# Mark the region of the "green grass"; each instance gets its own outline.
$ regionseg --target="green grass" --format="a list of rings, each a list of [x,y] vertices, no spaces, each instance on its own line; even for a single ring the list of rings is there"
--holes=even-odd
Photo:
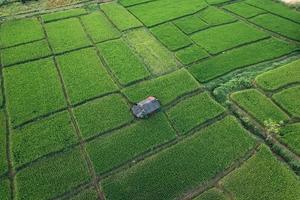
[[[55,53],[60,53],[74,49],[91,45],[91,43],[87,37],[80,23],[79,19],[75,18],[71,18],[69,19],[61,20],[59,21],[45,24],[45,28],[48,36],[48,39]]]
[[[69,199],[70,200],[96,200],[98,199],[98,195],[95,189],[94,188],[91,188],[84,190],[74,196]]]
[[[291,124],[287,125],[284,127],[280,129],[280,135],[279,137],[281,141],[285,144],[291,149],[299,155],[300,155],[300,123],[294,123],[296,124]]]
[[[208,7],[208,8],[200,12],[198,15],[201,19],[207,23],[212,26],[219,25],[236,21],[237,19],[231,15],[226,13],[223,11],[215,7]]]
[[[199,31],[208,27],[209,25],[202,20],[197,16],[196,15],[192,15],[190,16],[184,17],[176,20],[172,22],[177,26],[177,27],[181,29],[184,33],[189,34]]]
[[[196,45],[192,45],[192,46],[182,49],[176,52],[175,55],[176,57],[182,64],[187,65],[197,61],[208,57],[209,55],[207,52],[198,46]]]
[[[41,17],[44,22],[48,22],[57,20],[66,18],[73,17],[85,14],[88,12],[83,8],[74,8],[76,9],[71,9],[63,11],[50,13],[48,14],[42,15]]]
[[[225,197],[224,193],[219,190],[215,188],[211,189],[205,192],[196,198],[192,200],[230,200],[226,197]]]
[[[51,53],[50,49],[46,40],[42,40],[33,43],[29,43],[24,45],[8,48],[1,51],[2,57],[2,62],[4,66],[18,63],[30,60],[48,56],[52,54]]]
[[[12,199],[10,197],[10,186],[9,179],[5,178],[1,178],[0,181],[0,195],[2,200],[8,200]]]
[[[144,99],[150,95],[154,96],[160,100],[163,105],[167,104],[179,97],[185,94],[195,90],[199,88],[200,86],[196,81],[184,68],[175,72],[150,80],[128,87],[121,91],[128,97],[131,102],[137,102]]]
[[[120,4],[121,4],[126,7],[126,6],[130,6],[138,4],[148,2],[153,0],[119,0]]]
[[[226,189],[234,195],[236,200],[295,200],[299,198],[300,194],[300,183],[298,178],[286,165],[282,163],[274,157],[270,151],[266,146],[262,146],[257,153],[239,168],[232,173],[223,180],[222,181]]]
[[[49,113],[62,108],[66,106],[65,98],[64,98],[59,78],[52,59],[45,59],[19,65],[3,69],[5,81],[4,83],[8,110],[10,115],[11,125],[14,126],[18,125],[33,118]]]
[[[267,12],[263,10],[245,3],[246,2],[236,2],[238,3],[233,3],[222,7],[229,11],[238,15],[245,18],[250,18],[255,16]]]
[[[173,54],[166,49],[162,44],[145,29],[137,29],[129,32],[124,36],[127,41],[139,55],[140,55],[144,62],[149,68],[152,74],[158,75],[161,74],[177,69],[178,64]]]
[[[262,124],[264,124],[265,121],[270,120],[277,122],[277,123],[281,121],[288,120],[288,116],[278,107],[269,99],[257,90],[253,89],[247,89],[249,90],[245,90],[234,93],[231,95],[231,99],[235,101],[241,108],[245,110],[250,114]]]
[[[253,147],[254,141],[249,137],[244,129],[237,122],[234,118],[228,117],[221,121],[196,133],[194,136],[179,143],[141,162],[128,170],[121,172],[102,181],[101,186],[106,194],[107,200],[123,200],[148,199],[165,200],[174,199],[179,196],[198,187],[231,165],[233,161],[243,156],[247,151]]]
[[[133,117],[130,112],[129,108],[124,99],[119,95],[111,95],[98,99],[83,105],[74,109],[75,115],[79,124],[80,129],[83,137],[85,138],[93,136],[99,134],[127,123],[131,121]]]
[[[70,98],[72,104],[73,104],[108,93],[112,92],[117,90],[117,87],[104,67],[101,62],[97,54],[95,49],[85,49],[73,52],[57,57],[58,62],[60,67],[68,95]]]
[[[172,51],[174,51],[184,47],[188,46],[192,44],[192,42],[188,36],[186,35],[178,28],[173,24],[171,23],[167,23],[160,25],[150,29],[150,30],[155,37],[159,39],[161,43],[165,45],[166,47]]]
[[[187,15],[192,14],[206,7],[207,5],[204,1],[194,0],[185,1],[179,0],[161,0],[159,1],[155,1],[144,4],[137,5],[132,7],[128,8],[130,12],[131,12],[138,18],[147,26],[151,26],[155,25],[174,19]]]
[[[1,48],[15,45],[19,44],[33,41],[41,39],[45,37],[40,23],[37,18],[26,18],[28,19],[13,20],[7,21],[1,24],[0,31],[0,46]]]
[[[267,40],[266,40],[244,46],[224,53],[207,60],[198,64],[194,65],[189,69],[192,74],[201,82],[206,82],[210,80],[218,77],[228,73],[234,70],[265,61],[277,58],[292,52],[296,50],[296,46],[272,38]]]
[[[106,17],[102,12],[94,12],[90,14],[85,16],[81,17],[82,22],[84,25],[87,32],[95,43],[102,42],[108,40],[117,38],[121,36],[121,33],[114,26]]]
[[[6,125],[5,116],[3,110],[1,110],[0,113],[0,133],[1,131],[0,138],[0,175],[1,175],[8,171],[7,159],[6,152],[7,154],[6,147]]]
[[[17,199],[50,199],[69,191],[81,183],[90,180],[88,171],[87,166],[78,148],[58,154],[50,158],[42,160],[21,171],[16,175],[17,189]]]
[[[273,95],[272,98],[278,103],[294,117],[296,117],[300,118],[300,86],[296,86],[296,87],[289,88]]]
[[[19,167],[24,164],[29,163],[45,155],[62,150],[73,144],[77,142],[77,138],[74,132],[74,130],[71,124],[71,121],[67,112],[63,112],[46,119],[37,122],[29,125],[23,128],[14,130],[11,137],[12,142],[11,143],[13,162],[15,167]]]
[[[208,93],[202,93],[184,100],[180,102],[175,106],[166,112],[171,122],[178,131],[182,134],[186,133],[195,127],[221,114],[225,109],[216,102],[210,97]]]
[[[256,17],[251,19],[250,21],[266,29],[279,34],[283,36],[291,39],[300,41],[300,24],[296,23],[286,19],[276,16],[272,14],[263,14],[265,15],[260,15]]]
[[[299,82],[300,80],[300,59],[295,61],[278,68],[275,69],[264,73],[256,77],[255,82],[261,87],[266,90],[275,90],[289,84]]]
[[[116,2],[114,2],[110,3],[101,4],[101,6],[100,6],[103,11],[108,17],[116,26],[119,30],[123,31],[129,29],[142,26],[142,23],[137,19],[127,10]]]
[[[226,24],[226,25],[214,27],[194,34],[190,37],[198,44],[212,54],[216,54],[229,49],[248,43],[262,39],[269,36],[265,33],[260,31],[250,26],[243,22],[235,22],[237,23]]]
[[[137,156],[155,147],[173,139],[175,139],[175,133],[163,113],[158,113],[146,120],[142,120],[135,123],[123,129],[114,132],[113,134],[106,137],[101,137],[87,144],[87,150],[94,165],[97,174],[101,174],[119,166],[124,163],[133,159]]]
[[[109,41],[102,43],[98,44],[97,46],[108,65],[110,69],[114,75],[122,85],[126,85],[135,81],[143,79],[149,76],[150,74],[147,69],[143,62],[138,58],[127,44],[121,39],[117,40]]]

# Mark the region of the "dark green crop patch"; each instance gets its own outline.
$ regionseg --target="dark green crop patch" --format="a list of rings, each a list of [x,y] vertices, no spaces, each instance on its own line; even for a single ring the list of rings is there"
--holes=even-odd
[[[185,65],[187,65],[202,59],[209,57],[209,54],[203,49],[196,45],[193,45],[186,48],[180,50],[175,53],[175,55],[180,62]]]
[[[179,130],[181,134],[187,133],[189,131],[193,128],[219,115],[226,110],[216,102],[206,93],[203,93],[189,98],[180,102],[169,110],[168,109],[167,114],[170,120],[173,124],[177,130]]]
[[[3,110],[0,110],[0,144],[0,175],[2,175],[8,171],[7,155],[6,146],[7,145],[6,140],[6,133],[7,135],[6,128],[6,121],[5,117],[4,112]]]
[[[237,19],[231,15],[215,7],[213,7],[211,6],[202,11],[197,14],[202,20],[211,26],[214,26],[229,23],[236,21],[237,21]]]
[[[293,151],[299,155],[300,155],[300,123],[293,123],[295,124],[290,124],[280,129],[280,135],[278,136],[280,140],[281,141],[289,147]]]
[[[70,200],[96,200],[98,199],[98,195],[96,191],[92,186],[91,188],[84,190],[74,196],[69,199]]]
[[[62,73],[67,92],[72,104],[75,104],[79,102],[112,92],[117,90],[117,87],[106,70],[98,57],[95,49],[89,48],[91,49],[85,49],[73,52],[57,57],[57,60]]]
[[[12,126],[15,126],[32,119],[66,107],[66,104],[61,85],[54,63],[52,59],[44,59],[24,64],[16,65],[13,67],[5,68],[3,72],[4,74],[5,82],[7,106],[10,116]]]
[[[98,174],[101,174],[114,168],[119,166],[124,163],[133,159],[144,152],[173,139],[175,139],[175,132],[170,125],[165,117],[162,113],[158,113],[146,120],[139,121],[127,127],[114,132],[111,136],[103,137],[98,138],[87,144],[87,150],[94,165],[95,169]]]
[[[121,95],[110,95],[93,101],[83,105],[74,109],[75,115],[79,124],[82,136],[86,138],[96,135],[125,124],[130,122],[133,118],[133,117],[127,104]]]
[[[115,76],[122,85],[126,85],[132,82],[143,79],[149,76],[150,74],[147,69],[143,62],[139,59],[125,42],[121,39],[118,40],[108,41],[97,45],[100,51],[108,65],[110,69]]]
[[[229,11],[245,18],[250,18],[256,16],[260,14],[266,13],[267,12],[263,10],[256,7],[250,5],[244,2],[236,2],[238,3],[233,3],[222,7]]]
[[[2,200],[10,200],[11,198],[10,183],[8,178],[1,178],[0,181],[0,195]]]
[[[62,19],[73,17],[85,14],[88,12],[83,8],[74,8],[76,9],[71,9],[63,11],[50,13],[48,14],[42,15],[41,17],[45,23],[57,20]]]
[[[196,198],[192,200],[229,200],[224,194],[223,192],[215,188],[211,189],[205,192]]]
[[[189,34],[199,31],[208,27],[210,26],[196,15],[192,15],[190,16],[184,17],[176,20],[172,22],[177,26],[177,27],[181,29],[184,33]]]

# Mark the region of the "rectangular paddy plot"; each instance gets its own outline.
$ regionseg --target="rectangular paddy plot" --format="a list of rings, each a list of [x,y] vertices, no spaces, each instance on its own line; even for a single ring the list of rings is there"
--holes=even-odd
[[[295,124],[291,124],[287,125],[280,129],[280,136],[278,136],[281,142],[288,146],[290,149],[299,155],[300,155],[300,123],[293,123]]]
[[[165,200],[174,199],[179,196],[198,187],[231,165],[236,160],[246,154],[253,146],[254,142],[243,128],[239,125],[235,119],[231,117],[227,117],[221,121],[198,132],[194,136],[179,143],[141,162],[128,170],[121,172],[102,181],[101,185],[106,195],[107,199],[121,200],[132,200],[139,199],[150,200],[154,199],[159,200]]]
[[[95,43],[102,42],[108,40],[117,38],[121,36],[121,33],[114,26],[106,17],[102,12],[95,12],[88,15],[82,16],[81,18],[82,22],[84,25],[87,32]]]
[[[76,9],[71,9],[63,11],[55,12],[47,14],[41,16],[42,19],[45,23],[57,20],[62,19],[73,17],[85,14],[88,12],[83,8],[74,8]]]
[[[259,199],[270,200],[274,199],[279,200],[295,200],[299,198],[300,194],[300,183],[298,177],[283,163],[274,157],[271,152],[267,147],[263,145],[256,154],[244,163],[241,167],[234,171],[228,176],[227,176],[221,181],[227,191],[228,191],[234,196],[236,200],[255,199]]]
[[[157,146],[176,138],[175,132],[170,125],[164,114],[158,113],[153,116],[147,120],[139,121],[125,128],[119,130],[112,133],[112,135],[97,138],[86,145],[87,150],[96,170],[97,174],[101,174],[112,169],[117,167],[133,159],[143,153],[152,149]]]
[[[240,91],[232,94],[231,99],[235,102],[243,109],[256,119],[262,124],[266,121],[271,120],[277,122],[288,120],[288,115],[286,114],[268,98],[257,90],[253,89],[249,89],[249,90]]]
[[[187,65],[202,59],[209,57],[209,54],[203,49],[196,45],[192,45],[192,46],[187,47],[176,52],[175,55],[176,57],[182,64]]]
[[[267,12],[261,9],[250,5],[244,2],[236,2],[238,3],[233,3],[222,7],[229,11],[238,15],[245,18],[250,18],[256,16],[260,14],[266,13]]]
[[[281,67],[269,71],[257,76],[255,80],[257,85],[258,85],[265,90],[275,90],[280,88],[286,85],[299,82],[300,84],[300,60],[297,60]]]
[[[49,23],[45,24],[45,28],[47,33],[49,42],[55,53],[60,53],[71,50],[91,45],[91,43],[86,35],[83,28],[78,18],[71,18],[67,19]]]
[[[216,102],[206,93],[202,93],[184,100],[180,102],[176,105],[167,111],[167,115],[168,115],[171,122],[176,129],[182,134],[186,133],[195,127],[221,114],[226,110]]]
[[[78,107],[74,109],[75,114],[83,137],[86,138],[100,134],[130,122],[134,117],[131,115],[129,107],[122,96],[114,94],[115,95],[110,95],[90,102]]]
[[[109,3],[101,4],[101,8],[106,15],[114,24],[118,29],[122,31],[133,28],[142,26],[142,23],[137,19],[127,10],[116,2],[111,2],[113,3]]]
[[[122,92],[128,97],[131,102],[138,102],[146,98],[150,94],[154,96],[159,99],[162,104],[165,105],[169,103],[179,97],[183,95],[196,90],[201,87],[197,82],[185,69],[182,69],[163,76],[136,84],[123,89]]]
[[[5,22],[0,25],[0,46],[1,48],[16,45],[23,43],[31,42],[37,40],[41,40],[39,39],[45,38],[42,27],[40,23],[37,18],[28,18],[26,19],[15,20],[7,21]]]
[[[145,78],[149,76],[150,74],[143,62],[137,57],[131,49],[124,41],[122,38],[118,40],[109,41],[102,43],[98,44],[97,46],[100,51],[100,53],[104,58],[110,69],[114,75],[122,85],[126,85],[132,82],[140,80]]]
[[[67,199],[69,200],[97,200],[99,198],[97,193],[95,189],[93,188],[95,187],[91,187],[89,188],[84,190],[76,194],[70,198]]]
[[[77,138],[73,129],[70,118],[67,112],[63,112],[37,122],[33,123],[19,129],[13,129],[11,137],[11,145],[12,151],[13,163],[15,167],[20,167],[21,165],[29,163],[41,157],[54,152],[60,151],[64,149],[77,142]]]
[[[75,149],[62,152],[51,157],[43,159],[33,164],[17,173],[16,176],[17,199],[51,199],[64,193],[69,191],[78,185],[89,180],[88,168],[79,149],[75,147]]]
[[[1,178],[0,181],[0,195],[2,199],[3,200],[9,200],[11,199],[10,195],[11,197],[10,186],[10,182],[8,178]]]
[[[15,126],[32,119],[66,107],[66,104],[61,85],[54,63],[52,59],[43,59],[37,61],[18,65],[4,69],[3,73],[5,81],[4,82],[8,110],[10,115],[11,125]]]
[[[6,140],[6,122],[4,112],[3,110],[0,110],[0,144],[0,176],[4,174],[8,171],[8,168],[6,146],[7,145]]]
[[[196,15],[190,15],[192,16],[187,16],[173,21],[174,24],[186,34],[190,34],[201,30],[206,28],[210,26]]]
[[[265,33],[260,31],[250,26],[243,22],[238,22],[216,27],[211,28],[194,34],[191,37],[196,43],[205,49],[212,54],[216,54],[228,49],[229,49],[248,43],[262,39],[269,36]]]
[[[206,82],[210,80],[221,76],[237,69],[245,67],[265,61],[277,58],[295,51],[297,47],[288,43],[271,38],[269,39],[247,45],[224,53],[216,56],[212,58],[199,63],[192,66],[189,70],[200,82]]]
[[[141,28],[142,29],[138,29],[130,31],[126,33],[125,38],[126,40],[129,44],[137,53],[143,60],[144,62],[148,67],[152,74],[159,75],[159,74],[163,74],[167,72],[172,71],[178,68],[179,64],[176,60],[173,54],[169,51],[152,35],[145,29]]]
[[[192,44],[192,42],[188,36],[186,35],[178,28],[173,24],[171,23],[164,23],[166,24],[159,25],[152,28],[150,30],[154,36],[160,40],[167,48],[173,51],[188,46]]]
[[[295,40],[300,41],[300,24],[296,23],[286,19],[279,17],[275,15],[269,14],[263,14],[265,15],[260,15],[249,20],[252,22],[266,29],[279,34],[285,37]]]
[[[196,14],[202,19],[202,20],[211,26],[214,26],[229,23],[236,21],[237,21],[237,19],[231,15],[215,7],[211,6]]]
[[[300,118],[300,86],[295,86],[297,87],[292,87],[277,93],[272,96],[273,99],[286,110],[294,117]]]
[[[77,51],[65,54],[57,57],[58,64],[63,77],[65,86],[69,97],[72,104],[74,104],[102,95],[116,91],[118,89],[108,73],[97,55],[96,50],[92,48],[84,49]]]
[[[151,0],[119,0],[120,4],[121,4],[126,7],[129,6],[130,6],[134,5],[148,2],[153,1]]]
[[[151,26],[155,25],[168,21],[187,15],[195,13],[200,10],[206,7],[208,5],[204,2],[206,1],[192,0],[187,1],[177,0],[162,0],[158,1],[155,1],[130,7],[127,9],[131,12],[138,18],[147,26]]]

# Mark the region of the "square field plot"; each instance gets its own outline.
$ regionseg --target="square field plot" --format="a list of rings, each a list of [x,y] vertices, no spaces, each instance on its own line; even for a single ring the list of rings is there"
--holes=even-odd
[[[76,18],[72,18],[70,19],[62,20],[45,24],[45,28],[47,33],[50,44],[53,49],[55,53],[60,53],[71,50],[91,45],[91,43],[86,35],[83,28],[80,23],[80,21]]]
[[[226,110],[211,98],[207,93],[203,93],[198,95],[191,97],[180,102],[169,110],[168,109],[167,114],[170,120],[176,129],[182,134],[186,133],[195,127],[221,114]]]
[[[37,18],[26,18],[28,19],[13,20],[4,22],[0,27],[0,46],[1,48],[16,45],[18,44],[30,42],[44,38],[45,38],[42,27],[40,23]]]
[[[193,45],[186,48],[180,50],[175,53],[175,55],[180,62],[185,65],[187,65],[202,59],[209,57],[209,54],[203,49],[196,45]]]
[[[138,58],[127,44],[121,39],[118,40],[108,41],[97,45],[100,51],[108,65],[108,66],[114,75],[122,85],[126,85],[132,82],[140,80],[145,78],[149,76],[150,74],[148,70],[142,61]]]
[[[15,167],[19,167],[24,164],[29,163],[41,157],[54,152],[62,150],[67,147],[77,142],[77,139],[73,128],[71,122],[68,112],[63,112],[42,120],[26,126],[19,129],[14,129],[12,133],[11,139],[12,147],[13,163]]]
[[[189,34],[199,31],[208,27],[210,26],[196,15],[192,15],[190,16],[184,17],[176,20],[172,22],[176,25],[176,26],[184,32],[184,33]]]
[[[97,174],[102,174],[127,162],[134,159],[141,154],[150,150],[157,146],[176,138],[175,132],[170,125],[163,113],[157,113],[150,118],[146,120],[139,121],[127,127],[121,129],[114,132],[110,135],[106,137],[100,137],[94,140],[87,144],[87,150],[94,165]]]
[[[61,85],[54,63],[52,59],[45,59],[19,65],[13,67],[5,68],[3,72],[6,91],[7,104],[12,126],[15,126],[32,119],[52,112],[64,108],[66,104]]]
[[[67,92],[72,104],[74,104],[102,95],[116,91],[117,87],[104,67],[97,54],[95,49],[91,48],[85,49],[65,54],[56,58],[63,77]]]
[[[215,7],[211,7],[213,6],[206,8],[205,10],[201,11],[197,14],[202,20],[211,26],[214,26],[229,23],[236,21],[237,21],[237,19],[231,15]]]
[[[16,178],[17,195],[17,199],[38,199],[42,200],[47,199],[51,199],[73,189],[80,184],[86,182],[90,179],[87,166],[78,147],[74,149],[62,152],[51,157],[43,159],[33,164],[17,173]]]
[[[99,134],[103,133],[112,129],[128,123],[134,119],[130,111],[129,107],[125,101],[125,99],[120,95],[110,95],[105,97],[98,99],[83,105],[74,109],[75,115],[78,121],[81,132],[83,137],[86,138]]]
[[[176,71],[167,75],[154,79],[142,82],[124,89],[122,91],[129,99],[130,101],[134,102],[138,102],[144,99],[150,95],[154,96],[160,100],[163,105],[167,104],[179,97],[185,94],[189,93],[198,89],[201,87],[197,82],[184,68],[180,70]]]
[[[42,15],[42,18],[45,23],[61,19],[73,17],[85,14],[88,12],[83,8],[77,8],[75,9],[71,9],[63,11],[50,13],[48,14]]]
[[[187,192],[198,188],[230,166],[233,162],[246,154],[254,145],[254,141],[234,118],[228,117],[198,132],[193,136],[168,148],[128,169],[108,178],[103,180],[101,184],[107,199],[122,200],[135,200],[139,199],[148,200],[167,200],[176,199]]]

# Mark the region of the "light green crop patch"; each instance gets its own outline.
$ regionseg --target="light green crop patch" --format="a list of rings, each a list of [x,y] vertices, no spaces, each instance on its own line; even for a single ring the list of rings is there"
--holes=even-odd
[[[11,199],[10,184],[9,179],[7,178],[1,178],[0,181],[0,195],[2,200],[9,200]]]
[[[182,16],[189,15],[195,13],[200,10],[206,7],[207,5],[205,1],[193,0],[186,1],[178,0],[161,0],[159,1],[155,1],[130,7],[130,8],[127,9],[131,12],[138,18],[147,26],[151,26],[155,25],[168,21],[178,18]]]
[[[264,95],[257,90],[253,89],[247,89],[249,90],[245,90],[234,93],[231,95],[231,99],[235,101],[241,108],[245,110],[261,123],[263,125],[265,121],[271,120],[276,122],[278,123],[281,121],[288,120],[289,118],[286,114],[269,99]]]
[[[13,162],[15,167],[19,167],[24,164],[31,162],[45,155],[62,150],[73,144],[77,142],[77,139],[72,126],[71,121],[67,112],[65,112],[55,115],[24,127],[20,129],[15,129],[12,134],[11,138],[12,142],[12,150]]]
[[[109,67],[112,72],[121,84],[124,85],[143,79],[149,76],[150,74],[143,62],[139,59],[125,42],[121,39],[117,40],[109,41],[102,43],[98,44],[97,46],[103,56]]]
[[[211,26],[219,25],[228,23],[232,22],[237,21],[237,19],[231,15],[215,7],[213,7],[211,6],[202,11],[198,13],[198,15],[200,18]]]
[[[117,90],[117,87],[106,70],[105,69],[97,55],[96,50],[90,48],[73,52],[57,57],[57,60],[62,73],[67,92],[72,104],[74,104],[102,95],[112,92]]]
[[[164,23],[166,24],[159,25],[152,28],[150,30],[154,35],[157,38],[169,49],[173,51],[177,50],[184,47],[188,46],[192,44],[192,42],[188,36],[181,32],[179,28],[177,28],[174,24],[170,23]]]
[[[230,192],[234,195],[236,200],[255,199],[260,200],[295,200],[299,198],[300,194],[300,183],[298,177],[284,164],[273,156],[269,149],[264,145],[262,145],[256,154],[252,157],[239,168],[231,173],[230,175],[225,177],[222,181],[226,190]]]
[[[142,82],[132,86],[129,86],[121,91],[128,97],[131,102],[137,102],[144,99],[150,95],[154,96],[159,99],[162,104],[165,105],[169,103],[179,97],[183,95],[196,90],[202,87],[197,82],[185,69],[181,69],[172,73],[150,80]]]
[[[231,0],[206,0],[208,4],[213,5],[223,3],[230,1]]]
[[[4,112],[3,110],[0,110],[0,144],[0,175],[2,175],[8,171],[7,155],[6,148],[7,143],[6,142],[6,133],[7,135],[6,128],[6,121],[5,117]]]
[[[69,199],[70,200],[96,200],[98,199],[98,195],[96,191],[92,186],[91,188],[84,190],[80,192],[74,196]]]
[[[269,37],[267,34],[252,27],[243,22],[238,22],[215,27],[193,34],[191,37],[197,44],[204,48],[212,54],[216,54],[221,52],[244,44],[253,42],[264,38]]]
[[[108,178],[103,180],[101,184],[107,199],[122,200],[134,200],[138,199],[149,200],[168,200],[175,199],[187,192],[199,187],[218,174],[227,168],[235,161],[245,155],[254,145],[254,141],[234,118],[228,117],[198,132],[192,137],[182,141],[171,147],[151,157],[128,169]]]
[[[120,126],[130,122],[133,118],[130,112],[130,110],[127,104],[121,95],[117,95],[113,94],[115,95],[110,95],[93,101],[83,105],[74,109],[75,115],[78,121],[81,132],[83,137],[86,138],[96,135]]]
[[[39,41],[22,45],[5,49],[1,50],[2,62],[4,66],[9,65],[40,58],[45,57],[51,55],[51,51],[46,40],[42,40],[40,41]]]
[[[300,24],[296,23],[286,19],[276,16],[272,14],[263,14],[265,15],[260,15],[249,20],[252,22],[262,27],[271,31],[279,34],[283,36],[291,39],[300,41]]]
[[[224,194],[223,192],[215,188],[211,189],[205,192],[196,198],[192,200],[229,200]]]
[[[226,6],[222,7],[229,11],[238,15],[245,18],[250,18],[263,13],[265,13],[267,12],[263,10],[256,7],[255,7],[243,2],[236,2],[238,3],[233,3],[228,5],[224,5]]]
[[[26,168],[21,171],[17,173],[16,177],[17,189],[17,199],[38,199],[42,200],[47,199],[51,199],[73,189],[80,184],[89,180],[90,179],[87,166],[79,149],[80,148],[75,148],[75,149],[60,153],[47,159],[44,159],[31,165],[30,167]]]
[[[102,174],[127,162],[134,159],[137,156],[147,151],[152,149],[157,146],[176,138],[175,132],[170,125],[165,117],[162,113],[158,113],[146,120],[136,122],[128,127],[119,130],[115,132],[111,135],[106,137],[102,137],[98,138],[87,144],[87,150],[94,165],[97,174]]]
[[[296,117],[300,118],[300,86],[296,86],[296,87],[289,88],[273,95],[272,98],[286,110],[294,117]]]
[[[83,8],[74,8],[76,9],[71,9],[63,11],[50,13],[48,14],[43,15],[40,17],[44,20],[43,21],[47,23],[48,22],[57,20],[62,19],[73,17],[85,14],[88,12]]]
[[[264,73],[256,77],[255,82],[261,87],[266,90],[275,90],[289,84],[300,82],[300,59],[286,65]]]
[[[129,6],[135,5],[138,4],[153,1],[151,0],[119,0],[120,4],[121,4],[126,7]]]
[[[233,71],[237,69],[242,68],[265,61],[277,58],[292,52],[298,48],[294,45],[281,41],[272,38],[254,43],[232,50],[216,56],[210,59],[204,61],[198,64],[193,65],[189,70],[200,82],[206,82],[213,79]]]
[[[81,19],[84,25],[87,32],[95,43],[102,42],[108,40],[117,38],[121,36],[121,34],[106,17],[102,12],[94,12],[90,14],[85,16],[82,16]]]
[[[176,60],[173,54],[169,51],[155,38],[145,29],[135,29],[137,30],[133,30],[126,33],[125,38],[127,41],[140,56],[148,67],[150,69],[151,73],[156,75],[163,74],[170,71],[174,70],[178,68],[179,64]]]
[[[175,55],[180,62],[185,65],[187,65],[202,59],[209,57],[209,54],[203,49],[196,45],[192,45],[192,46],[182,49],[176,52]]]
[[[137,19],[127,10],[116,2],[113,2],[109,3],[105,3],[100,6],[103,11],[108,17],[116,26],[119,30],[123,31],[129,29],[142,26],[142,23]]]
[[[186,133],[195,127],[221,114],[226,110],[215,101],[206,93],[202,93],[184,100],[180,102],[169,110],[168,109],[167,114],[171,122],[178,131],[182,134]]]
[[[190,16],[184,17],[176,20],[172,22],[177,26],[177,27],[181,29],[184,33],[189,34],[199,31],[208,27],[210,26],[202,20],[197,16],[196,15],[192,15]]]
[[[87,37],[80,23],[79,19],[75,18],[71,18],[69,19],[62,20],[55,22],[53,22],[45,24],[45,28],[48,36],[48,39],[55,53],[60,53],[71,50],[91,45],[91,43]]]
[[[66,104],[57,72],[52,59],[44,59],[33,62],[14,66],[15,67],[4,68],[3,73],[5,81],[4,82],[7,103],[7,107],[9,112],[12,126],[15,126],[32,119],[63,108]]]
[[[278,136],[281,142],[282,142],[286,145],[296,153],[299,155],[300,155],[300,123],[293,123],[295,124],[290,124],[280,129],[280,136]]]
[[[44,38],[45,38],[41,25],[37,18],[28,18],[26,19],[12,20],[4,22],[5,23],[1,24],[0,31],[0,46],[1,48],[16,45],[18,44],[30,42]]]

